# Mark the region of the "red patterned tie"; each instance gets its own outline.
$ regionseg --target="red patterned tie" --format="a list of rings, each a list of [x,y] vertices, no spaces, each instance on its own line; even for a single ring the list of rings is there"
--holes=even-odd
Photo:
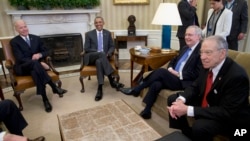
[[[206,87],[203,99],[202,103],[202,107],[207,107],[208,105],[206,98],[209,91],[210,91],[213,81],[213,72],[210,70],[207,77],[206,83]]]

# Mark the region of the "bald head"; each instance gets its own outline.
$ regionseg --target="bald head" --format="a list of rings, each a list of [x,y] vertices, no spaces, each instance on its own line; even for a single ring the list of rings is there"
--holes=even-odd
[[[23,36],[27,36],[29,33],[29,31],[25,21],[23,20],[16,20],[14,23],[15,30],[19,33],[19,35]]]

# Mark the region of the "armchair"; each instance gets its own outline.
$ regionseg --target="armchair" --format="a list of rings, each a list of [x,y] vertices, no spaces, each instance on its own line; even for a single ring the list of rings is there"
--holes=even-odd
[[[84,93],[85,91],[85,89],[83,79],[84,78],[88,77],[88,81],[89,80],[92,78],[89,76],[97,75],[96,66],[92,65],[84,65],[84,60],[83,60],[85,53],[85,51],[84,51],[80,53],[81,58],[80,75],[79,79],[82,87],[81,92]],[[118,58],[118,52],[115,47],[115,50],[111,58],[110,59],[110,63],[112,66],[114,70],[113,75],[113,76],[118,83],[120,78],[118,70],[119,69]],[[114,39],[114,34],[115,33],[111,32],[112,39]]]
[[[2,44],[2,46],[5,58],[5,65],[9,72],[10,80],[11,85],[14,91],[14,95],[18,102],[20,111],[21,110],[23,110],[23,108],[22,101],[20,96],[26,89],[34,87],[35,85],[31,76],[17,76],[14,71],[13,67],[15,63],[15,58],[12,51],[12,46],[11,48],[10,42],[11,38],[7,38],[5,39],[0,39],[0,41]],[[59,78],[59,72],[56,71],[53,66],[50,57],[48,57],[43,61],[51,68],[47,72],[52,79],[52,81],[58,85],[58,87],[61,87],[62,84],[60,79]]]

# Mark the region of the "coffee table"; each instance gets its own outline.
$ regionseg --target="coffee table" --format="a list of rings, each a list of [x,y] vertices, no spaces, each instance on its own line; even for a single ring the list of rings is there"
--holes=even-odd
[[[151,53],[151,52],[148,54],[142,54],[138,51],[135,51],[134,48],[132,48],[129,50],[130,54],[131,70],[131,87],[138,85],[139,81],[142,77],[144,72],[145,72],[156,69],[164,65],[165,64],[178,54],[176,50],[163,51],[159,53]],[[133,68],[134,62],[138,63],[138,64],[142,65],[142,67],[140,71],[134,79],[133,78]]]
[[[98,140],[108,141],[106,140],[113,141],[149,141],[156,140],[162,136],[158,133],[151,127],[137,114],[129,107],[127,103],[122,100],[118,100],[104,105],[102,105],[91,108],[78,111],[58,116],[60,132],[63,141],[90,141]]]

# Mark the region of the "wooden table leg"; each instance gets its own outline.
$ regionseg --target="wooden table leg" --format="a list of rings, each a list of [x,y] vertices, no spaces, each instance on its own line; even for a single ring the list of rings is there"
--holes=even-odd
[[[133,67],[134,61],[130,60],[130,67],[131,65],[130,69],[131,67],[130,73],[131,71],[130,77],[131,83],[131,87],[133,87]]]

